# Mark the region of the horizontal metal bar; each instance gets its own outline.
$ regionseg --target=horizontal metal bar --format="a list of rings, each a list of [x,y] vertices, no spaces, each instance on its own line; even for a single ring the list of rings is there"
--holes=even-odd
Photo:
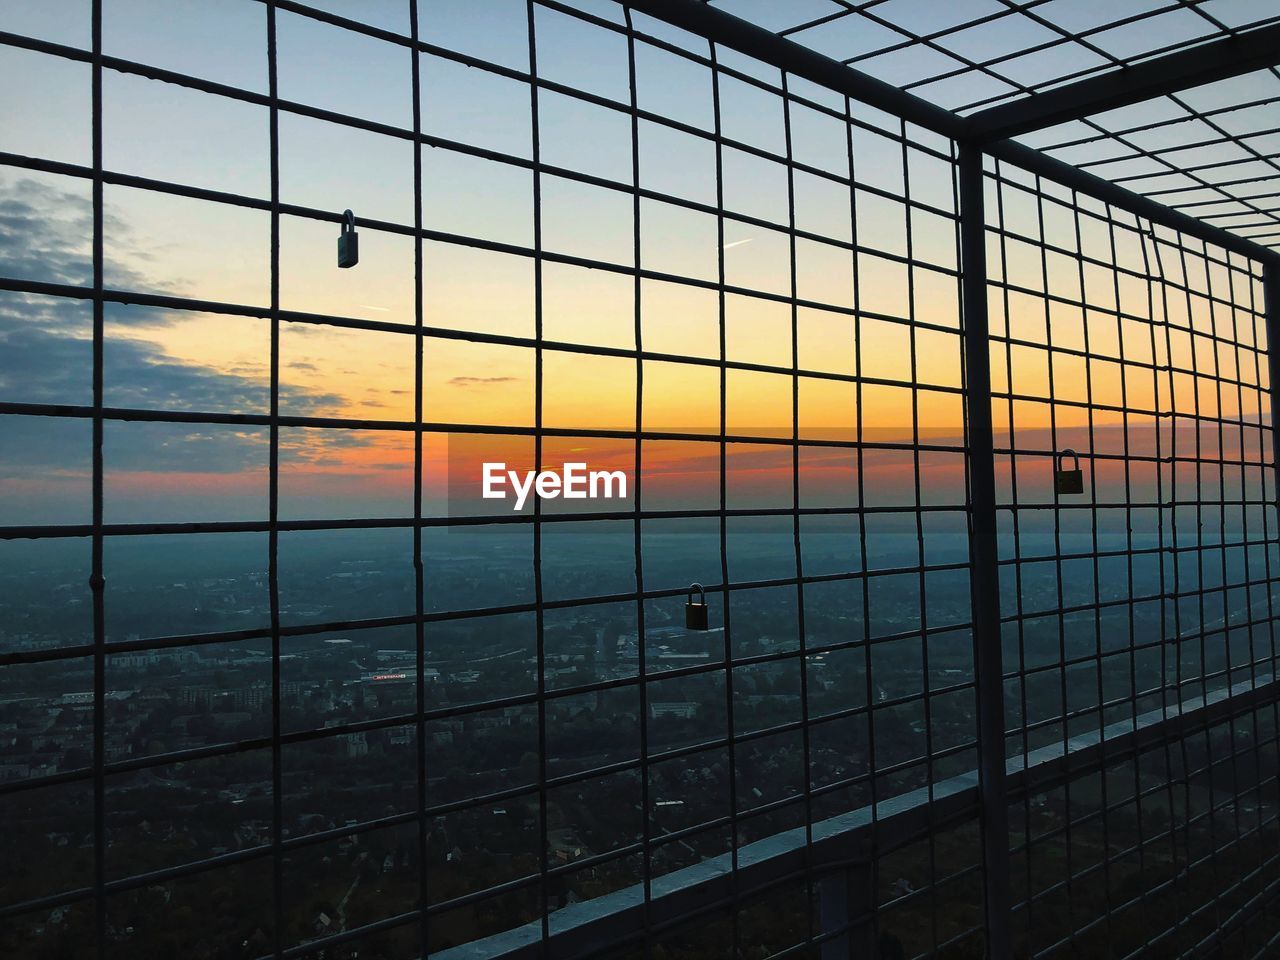
[[[470,424],[447,421],[415,423],[403,420],[372,420],[260,414],[245,414],[106,407],[97,414],[107,421],[184,423],[269,426],[274,423],[284,427],[372,430],[412,433],[419,428],[425,433],[465,434],[634,440],[688,441],[710,443],[749,444],[794,447],[865,449],[959,453],[964,450],[960,444],[931,444],[926,442],[814,439],[780,436],[660,431],[637,431],[624,429],[520,426],[497,424]],[[44,416],[89,419],[95,416],[94,408],[86,406],[8,402],[0,402],[0,415]]]
[[[539,516],[524,513],[454,516],[355,518],[316,518],[278,521],[276,528],[282,532],[460,527],[517,526],[538,522],[559,523],[641,520],[679,520],[808,516],[883,516],[965,512],[966,506],[960,503],[918,504],[908,503],[897,505],[845,505],[822,507],[651,509],[591,512],[551,513]],[[1173,499],[1114,501],[1099,499],[1075,503],[1047,500],[999,501],[998,510],[1011,513],[1057,510],[1070,513],[1098,510],[1166,510],[1182,508],[1264,507],[1272,502],[1261,497]],[[1278,542],[1274,537],[1206,539],[1190,544],[1041,553],[1002,557],[998,562],[1003,565],[1058,559],[1103,558],[1191,552],[1220,547],[1246,547]],[[112,523],[102,524],[103,535],[113,537],[159,536],[200,533],[261,533],[270,530],[270,521],[262,520]],[[39,524],[0,525],[0,540],[75,539],[93,535],[92,524]],[[1268,469],[1270,463],[1185,457],[1124,456],[1117,454],[1091,454],[1088,460],[1159,464],[1187,463]],[[1001,457],[1053,457],[1053,450],[995,448]]]
[[[972,114],[963,120],[964,136],[981,141],[1014,137],[1035,130],[1169,94],[1198,85],[1236,76],[1280,62],[1280,24],[1225,37],[1132,65],[1113,70]]]
[[[409,517],[355,518],[320,518],[277,521],[275,528],[281,532],[324,531],[355,529],[396,529],[512,525],[524,525],[537,522],[558,523],[646,520],[707,519],[734,517],[850,516],[902,514],[914,517],[916,513],[964,512],[964,504],[955,503],[887,506],[854,505],[827,507],[726,508],[723,512],[716,508],[692,509],[653,509],[535,514],[514,512],[471,516],[428,515],[417,519]],[[243,520],[102,524],[103,536],[154,536],[195,533],[263,533],[272,528],[268,520]],[[0,525],[0,540],[82,538],[93,534],[92,524],[44,524],[40,525]],[[1261,501],[1230,501],[1229,503],[1251,505]],[[1248,541],[1237,541],[1235,545],[1247,545]],[[1208,501],[1194,501],[1198,506]]]

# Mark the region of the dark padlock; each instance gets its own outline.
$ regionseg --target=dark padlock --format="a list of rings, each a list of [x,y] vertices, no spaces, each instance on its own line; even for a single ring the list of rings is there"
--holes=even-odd
[[[1067,448],[1055,456],[1055,467],[1054,478],[1056,494],[1063,495],[1082,494],[1084,491],[1083,478],[1078,455],[1074,450]],[[1065,460],[1068,455],[1073,459],[1072,469],[1065,469]]]
[[[342,228],[338,241],[338,268],[349,268],[355,266],[359,260],[358,234],[355,229],[355,219],[352,211],[348,209],[344,211]]]
[[[701,584],[693,583],[689,588],[685,611],[686,629],[704,631],[709,630],[708,611],[705,590]],[[699,595],[700,600],[694,601],[693,596],[696,591]]]

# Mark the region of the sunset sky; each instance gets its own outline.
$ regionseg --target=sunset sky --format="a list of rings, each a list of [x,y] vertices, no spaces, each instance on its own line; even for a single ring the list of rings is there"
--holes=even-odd
[[[782,369],[727,371],[724,416],[729,436],[791,437],[795,391],[800,439],[963,444],[957,266],[949,163],[859,125],[853,131],[857,189],[782,164],[727,145],[721,158],[725,210],[785,227],[793,212],[798,230],[865,247],[860,253],[805,237],[795,240],[797,306],[736,292],[723,296],[725,359]],[[429,238],[423,244],[423,318],[428,327],[524,339],[521,345],[429,336],[424,340],[423,415],[427,423],[527,428],[535,425],[535,289],[534,244],[534,176],[527,167],[428,145],[422,149],[423,223],[427,229],[510,245],[510,253]],[[1151,368],[1118,363],[1122,338],[1126,358],[1256,379],[1256,358],[1180,329],[1151,345],[1151,326],[1103,311],[1149,314],[1147,286],[1088,266],[1082,291],[1098,311],[1046,300],[1040,290],[1078,301],[1082,292],[1077,262],[1026,243],[993,244],[990,269],[1032,292],[991,295],[993,333],[1097,354],[1099,358],[993,343],[994,389],[1034,398],[1057,397],[1120,406],[1153,412],[1159,398]],[[541,304],[544,341],[718,360],[721,300],[714,289],[648,277],[639,283],[641,343],[636,342],[632,194],[545,174],[540,181],[543,250],[615,265],[615,270],[544,261]],[[105,187],[106,287],[266,308],[270,300],[268,212],[109,184]],[[269,410],[269,320],[113,303],[106,308],[106,405],[263,414]],[[108,69],[103,77],[103,158],[107,170],[269,200],[268,108]],[[107,521],[254,518],[266,514],[267,428],[109,422],[106,434]],[[406,422],[414,413],[414,336],[285,321],[280,332],[281,414]],[[283,111],[279,114],[281,202],[412,227],[415,213],[411,142]],[[135,0],[105,5],[104,51],[259,93],[266,92],[265,5]],[[281,516],[403,516],[412,512],[412,431],[281,429]],[[360,227],[361,263],[349,271],[335,267],[335,223],[281,216],[280,292],[283,309],[413,326],[414,246],[411,237]],[[278,12],[279,88],[283,99],[411,130],[411,56],[407,50],[284,11]],[[729,287],[789,297],[792,246],[785,231],[726,217],[721,251],[715,215],[647,197],[640,202],[640,268],[714,283],[721,258]],[[89,286],[90,195],[85,179],[7,167],[0,171],[4,231],[0,265],[8,277]],[[0,294],[5,351],[0,386],[6,401],[89,404],[91,311],[80,301]],[[0,104],[0,150],[84,166],[90,158],[90,67],[3,45],[0,78],[29,94]],[[84,522],[89,474],[88,422],[5,417],[4,522]],[[420,60],[426,133],[526,160],[534,154],[528,84],[424,53]],[[544,349],[542,421],[547,428],[629,431],[636,427],[637,366],[634,357],[589,355]],[[542,162],[624,185],[632,183],[631,121],[624,112],[544,89],[537,103]],[[536,21],[541,76],[625,105],[629,99],[626,39],[539,6]],[[529,69],[524,0],[474,4],[458,0],[424,6],[422,39],[518,71]],[[641,428],[716,437],[721,415],[717,365],[645,359]],[[639,186],[712,207],[716,204],[716,152],[711,140],[644,119],[639,122]],[[714,128],[710,72],[641,41],[636,50],[638,104],[706,132]],[[643,481],[655,503],[682,505],[718,488],[718,444],[648,440]],[[728,75],[719,85],[725,137],[785,158],[783,99]],[[788,446],[730,444],[731,500],[789,506],[792,462]],[[436,509],[461,448],[477,460],[531,458],[526,440],[428,433],[424,452],[429,509]],[[848,174],[847,142],[840,120],[798,102],[789,108],[794,158],[816,169]],[[803,449],[804,497],[856,506],[856,464],[847,448]],[[914,503],[911,453],[867,451],[864,467],[868,501]],[[964,503],[961,455],[925,452],[920,461],[923,502]],[[1188,374],[1162,375],[1182,411],[1235,416],[1240,399]],[[8,28],[84,48],[86,19],[41,17],[36,5],[16,5]],[[633,469],[634,444],[624,441],[546,441],[544,466],[584,453]],[[1050,404],[1023,399],[1011,407],[1019,446],[1049,450]],[[407,34],[397,3],[317,4]],[[1058,446],[1091,447],[1084,410],[1057,405]],[[1022,190],[1001,190],[1009,229],[1040,231]],[[1065,205],[1044,204],[1053,243],[1074,245],[1074,219]],[[1080,219],[1086,254],[1109,257],[1111,238],[1101,220]],[[1130,418],[1130,443],[1154,445],[1155,418]],[[1119,413],[1095,409],[1092,423],[1104,436],[1121,434]],[[1194,298],[1192,326],[1208,332],[1211,311],[1205,298]],[[856,106],[855,115],[898,135],[899,122]],[[996,403],[997,446],[1008,439],[1010,405]],[[727,62],[776,84],[777,75],[734,54]],[[1137,232],[1119,231],[1128,258],[1143,255]],[[866,187],[909,195],[934,208],[910,207]],[[1024,475],[1047,476],[1047,459],[1025,460]],[[856,384],[812,374],[859,374],[878,383]],[[799,92],[841,110],[843,103],[806,86]],[[1174,322],[1187,322],[1181,294],[1167,307]],[[1246,418],[1259,418],[1259,393],[1245,396]]]

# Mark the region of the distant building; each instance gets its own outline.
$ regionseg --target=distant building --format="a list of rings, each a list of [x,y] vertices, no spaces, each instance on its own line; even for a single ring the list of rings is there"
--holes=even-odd
[[[376,706],[384,708],[397,707],[411,707],[416,705],[417,697],[417,686],[412,669],[396,668],[364,675],[360,682],[360,697],[365,707]]]
[[[414,732],[413,727],[403,726],[391,728],[388,732],[388,741],[391,746],[408,746],[412,744]]]
[[[679,719],[694,719],[698,713],[699,703],[690,701],[682,702],[650,702],[649,707],[650,716],[654,719],[665,717],[675,717]]]

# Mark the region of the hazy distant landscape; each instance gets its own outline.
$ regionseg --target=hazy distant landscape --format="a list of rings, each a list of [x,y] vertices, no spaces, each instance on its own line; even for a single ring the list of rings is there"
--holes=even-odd
[[[869,579],[855,573],[803,585],[764,585],[730,592],[731,640],[726,651],[722,595],[711,593],[713,631],[689,632],[683,626],[683,593],[645,600],[642,646],[634,598],[545,609],[540,659],[530,529],[508,531],[426,530],[422,738],[419,745],[414,573],[409,529],[281,534],[279,706],[283,840],[381,822],[348,837],[290,849],[285,862],[288,936],[297,943],[416,905],[420,850],[414,821],[421,747],[431,828],[425,846],[431,903],[538,873],[539,778],[567,784],[547,790],[548,859],[567,864],[621,849],[644,836],[639,761],[643,726],[648,761],[649,831],[655,838],[727,816],[735,797],[746,841],[790,827],[809,778],[815,818],[829,816],[974,767],[975,722],[967,572],[947,567],[921,574],[893,572],[919,563],[914,531],[868,537]],[[260,849],[272,843],[273,680],[265,535],[212,534],[110,538],[107,547],[104,749],[109,879]],[[6,666],[0,697],[0,780],[51,779],[49,786],[5,796],[6,815],[26,828],[4,834],[7,859],[20,867],[0,879],[6,897],[39,896],[91,881],[92,797],[84,781],[57,782],[93,766],[93,678],[84,541],[14,543],[29,559],[0,573],[2,648],[6,653],[81,648],[75,657]],[[231,886],[221,871],[123,892],[109,902],[111,937],[141,958],[181,947],[202,956],[254,956],[266,950],[270,875],[251,858]],[[1095,640],[1092,614],[1043,629],[1030,619],[1005,668],[1036,667],[1113,650],[1120,654],[1066,675],[1075,731],[1096,727],[1096,679],[1109,699],[1176,682],[1178,665],[1160,657],[1159,601],[1104,609]],[[578,535],[569,523],[544,527],[542,590],[550,601],[633,593],[634,546],[626,520],[610,533]],[[694,576],[719,581],[718,523],[683,534],[643,534],[646,590],[680,589]],[[739,584],[794,576],[794,539],[781,530],[729,536],[731,575]],[[537,909],[537,884],[508,900],[446,912],[432,927],[439,947],[506,928]],[[88,933],[83,908],[55,908],[36,925],[9,928],[8,947],[51,957]],[[1033,671],[1024,690],[1031,747],[1061,738],[1063,674]],[[547,894],[552,908],[638,882],[635,858],[623,857],[568,875]],[[805,570],[829,575],[862,550],[855,531],[802,536]],[[654,849],[651,869],[664,873],[727,850],[723,830],[711,829]],[[967,539],[959,531],[925,540],[932,565],[964,563]],[[1056,579],[1023,585],[1024,611],[1061,607]],[[1197,645],[1185,652],[1187,677],[1225,667],[1225,649],[1211,644],[1202,666]],[[171,908],[159,928],[148,905],[162,891]],[[131,761],[171,754],[175,762],[133,771]],[[1134,594],[1159,592],[1158,582],[1136,575]],[[738,737],[734,783],[724,743]],[[400,623],[346,626],[347,621],[384,617]],[[794,723],[811,721],[808,753]],[[203,954],[194,945],[214,937],[225,946]],[[643,645],[645,710],[637,686]],[[546,728],[546,758],[539,756],[539,722]],[[200,907],[211,895],[224,901],[216,912]]]

